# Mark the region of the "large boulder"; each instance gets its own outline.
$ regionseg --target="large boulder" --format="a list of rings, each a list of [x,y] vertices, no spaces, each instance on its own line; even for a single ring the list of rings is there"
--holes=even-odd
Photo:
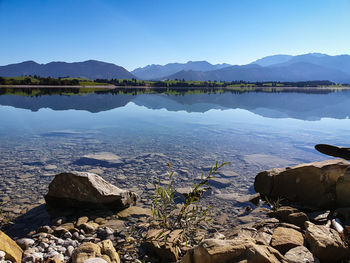
[[[45,198],[46,202],[49,207],[86,207],[93,208],[97,207],[99,208],[103,207],[115,210],[121,210],[126,208],[135,203],[138,197],[136,193],[126,190],[121,189],[107,182],[102,178],[96,174],[85,172],[69,172],[56,175],[54,179],[49,186],[49,190]]]
[[[0,230],[0,251],[6,252],[5,253],[5,259],[10,260],[10,261],[20,263],[22,259],[23,250],[17,244],[17,243],[4,233]]]
[[[344,175],[339,177],[336,184],[336,189],[337,203],[338,207],[350,207],[350,168],[348,168],[344,174]]]
[[[341,238],[338,232],[324,225],[316,225],[308,221],[309,222],[305,222],[306,231],[305,234],[305,238],[309,246],[312,253],[322,262],[337,262],[346,259],[350,255],[350,251],[347,245]]]
[[[180,263],[214,263],[221,262],[219,263],[241,262],[264,263],[272,263],[287,262],[283,256],[275,249],[271,247],[264,245],[258,245],[252,240],[247,239],[227,240],[212,239],[208,239],[203,241],[197,246],[189,250],[182,259]]]
[[[294,202],[298,202],[304,205],[307,205],[318,208],[328,208],[336,205],[336,193],[335,189],[338,178],[344,175],[345,171],[349,167],[349,163],[340,159],[334,159],[325,161],[302,164],[293,167],[277,168],[260,172],[255,178],[254,187],[256,192],[258,192],[263,195],[275,198],[282,197]]]

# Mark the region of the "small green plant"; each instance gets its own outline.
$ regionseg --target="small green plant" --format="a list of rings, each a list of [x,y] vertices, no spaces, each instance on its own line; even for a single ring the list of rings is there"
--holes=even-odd
[[[265,201],[270,207],[272,209],[275,211],[278,211],[281,205],[281,200],[282,202],[283,198],[279,197],[275,199],[271,198],[268,198],[266,195],[265,197]]]
[[[225,162],[220,164],[216,162],[215,166],[211,167],[208,174],[205,177],[202,172],[200,181],[194,184],[190,191],[186,194],[185,199],[183,204],[176,204],[175,199],[176,190],[175,189],[174,172],[171,168],[170,162],[168,165],[169,182],[163,185],[160,179],[154,184],[155,188],[155,192],[152,203],[153,223],[154,227],[160,229],[159,233],[155,236],[155,240],[166,244],[170,242],[173,242],[172,246],[181,254],[181,247],[187,246],[192,246],[197,244],[204,238],[204,234],[200,231],[207,228],[211,222],[210,213],[210,206],[204,207],[198,204],[202,195],[204,186],[208,184],[210,179],[214,178],[214,175],[225,165],[230,164]],[[176,231],[179,235],[175,240],[172,235]]]

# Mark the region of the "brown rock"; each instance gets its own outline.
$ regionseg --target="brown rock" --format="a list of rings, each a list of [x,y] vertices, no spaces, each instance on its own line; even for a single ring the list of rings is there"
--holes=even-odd
[[[75,228],[73,223],[67,223],[60,225],[60,227],[66,229],[67,231],[71,231],[75,229],[73,228]]]
[[[312,254],[306,247],[302,246],[298,246],[290,250],[285,254],[285,258],[287,259],[288,263],[319,263],[319,260],[315,257]]]
[[[108,220],[107,222],[100,226],[103,227],[108,227],[114,230],[120,230],[124,228],[125,226],[124,222],[125,221],[121,220],[111,219],[113,220]]]
[[[182,230],[178,230],[170,231],[165,232],[163,236],[159,237],[160,230],[150,230],[147,234],[147,240],[146,244],[147,248],[151,253],[156,255],[162,259],[162,262],[171,262],[175,261],[179,259],[179,249],[176,247],[181,247],[180,242],[181,244],[182,238]],[[182,247],[183,250],[187,248]],[[166,242],[163,241],[166,239]]]
[[[287,222],[288,222],[295,225],[300,227],[303,228],[305,227],[305,222],[310,220],[309,219],[308,216],[303,212],[295,212],[297,213],[293,213],[289,214],[287,218]]]
[[[326,208],[334,206],[336,202],[336,196],[335,189],[338,178],[344,175],[345,171],[349,166],[349,163],[340,159],[334,159],[321,162],[306,163],[289,168],[280,168],[264,171],[258,174],[255,178],[254,186],[256,191],[263,195],[269,196],[275,198],[282,197],[294,202],[298,202],[304,205],[307,205],[319,208]]]
[[[82,224],[87,223],[89,220],[90,219],[86,216],[82,216],[84,217],[79,217],[77,221],[76,226],[77,227],[79,228]]]
[[[121,211],[117,214],[119,218],[123,218],[122,219],[129,217],[148,217],[152,216],[152,211],[149,209],[136,206],[132,206],[130,207],[125,209]]]
[[[267,212],[270,217],[273,217],[281,220],[287,222],[288,218],[289,215],[293,213],[298,212],[298,209],[288,206],[283,206],[278,209],[279,210]]]
[[[72,256],[72,263],[83,263],[86,259],[91,258],[101,257],[101,249],[99,245],[89,242],[86,243],[84,243],[79,247],[74,250]]]
[[[120,259],[118,254],[115,249],[111,240],[105,240],[97,244],[100,246],[102,255],[107,255],[112,263],[120,263]]]
[[[118,254],[115,250],[111,241],[109,240],[105,240],[97,244],[95,244],[90,242],[84,243],[79,247],[73,251],[72,258],[72,263],[82,263],[86,260],[92,258],[101,258],[105,260],[109,263],[120,263],[120,259]]]
[[[272,236],[271,245],[273,247],[283,254],[287,252],[289,250],[297,246],[302,246],[304,243],[304,239],[302,234],[298,231],[291,228],[279,227],[277,227],[274,231]]]
[[[0,251],[6,252],[5,253],[5,259],[10,260],[10,261],[20,263],[22,259],[23,250],[17,245],[17,243],[4,233],[0,230]]]
[[[306,231],[305,238],[310,247],[311,251],[315,256],[319,258],[321,262],[336,262],[344,259],[349,256],[349,249],[345,243],[343,242],[338,233],[334,230],[326,226],[322,225],[316,225],[308,221],[305,224]]]
[[[242,262],[265,263],[275,263],[286,262],[284,257],[275,249],[271,247],[263,245],[259,245],[255,244],[253,240],[224,240],[208,239],[201,242],[201,244],[188,251],[182,259],[180,263],[219,263]]]
[[[345,173],[344,175],[339,177],[336,183],[336,189],[337,203],[338,207],[350,207],[350,168],[348,168]]]
[[[160,238],[159,236],[162,231],[157,229],[153,229],[148,232],[146,238],[147,240],[145,244],[149,253],[155,255],[163,262],[174,262],[178,260],[180,255],[178,249],[175,247],[180,245],[181,237],[182,230],[175,230],[171,232],[169,231],[165,232]],[[168,242],[163,242],[165,238]]]
[[[135,203],[138,196],[133,192],[127,190],[123,190],[107,182],[101,177],[93,173],[81,172],[69,172],[56,175],[52,182],[50,184],[48,193],[45,197],[46,203],[51,207],[67,207],[82,208],[80,207],[99,208],[104,207],[115,210],[121,210],[126,208]]]
[[[88,234],[94,233],[99,226],[99,224],[92,222],[89,222],[81,224],[79,228],[84,230],[85,233],[90,233]]]

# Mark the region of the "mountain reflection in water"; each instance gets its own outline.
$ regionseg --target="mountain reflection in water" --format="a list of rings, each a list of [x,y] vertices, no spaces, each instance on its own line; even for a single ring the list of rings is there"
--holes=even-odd
[[[127,94],[123,94],[112,91],[99,92],[87,94],[70,95],[52,94],[53,95],[43,93],[35,96],[23,96],[4,94],[0,96],[0,105],[37,111],[42,108],[49,108],[53,110],[66,110],[71,109],[88,111],[92,113],[96,113],[122,107],[132,102],[139,106],[144,106],[150,109],[165,109],[169,111],[206,112],[212,109],[244,109],[264,117],[275,118],[292,118],[304,120],[317,120],[324,118],[347,119],[350,115],[350,91],[335,92],[320,90],[314,90],[299,92],[294,91],[290,92],[226,92],[214,93],[216,92],[193,94],[180,93],[174,95],[165,93],[143,94],[140,92],[124,92]]]

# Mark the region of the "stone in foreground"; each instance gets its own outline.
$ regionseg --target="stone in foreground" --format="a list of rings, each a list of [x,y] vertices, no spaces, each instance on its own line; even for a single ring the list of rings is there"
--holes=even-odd
[[[73,251],[72,259],[72,263],[83,263],[89,260],[88,262],[92,263],[93,262],[98,262],[96,258],[102,259],[109,263],[120,263],[120,259],[118,254],[114,248],[112,242],[109,240],[105,240],[97,244],[95,244],[90,242],[84,243],[79,247]]]
[[[96,174],[84,172],[69,172],[56,175],[54,179],[50,184],[48,193],[45,197],[47,205],[51,207],[59,207],[63,208],[68,207],[79,208],[83,207],[96,208],[106,208],[114,210],[121,210],[126,208],[135,203],[138,197],[136,193],[126,190],[121,189],[107,182],[102,178]]]
[[[188,251],[185,255],[181,261],[181,263],[214,263],[249,262],[270,263],[274,263],[287,262],[283,256],[275,249],[271,247],[264,245],[258,245],[252,240],[247,239],[243,240],[228,240],[208,239],[201,242],[201,244]]]
[[[23,251],[22,250],[17,244],[17,243],[4,233],[0,230],[0,251],[6,252],[5,253],[5,259],[13,262],[17,262],[20,263],[22,259],[22,255]]]
[[[305,222],[306,231],[305,234],[305,238],[310,247],[311,252],[317,257],[319,258],[321,262],[337,262],[346,259],[350,254],[349,248],[342,240],[338,233],[334,230],[326,226],[322,225],[316,225],[308,221],[309,222]]]
[[[285,256],[288,261],[288,263],[319,263],[319,260],[315,257],[312,254],[306,247],[302,246],[298,246],[288,251],[285,255]]]
[[[294,202],[318,208],[328,208],[336,206],[336,197],[335,188],[338,178],[344,175],[345,171],[349,167],[349,163],[340,159],[334,159],[321,162],[317,162],[302,164],[293,167],[281,168],[277,168],[260,172],[255,178],[254,186],[255,191],[265,196],[273,197],[277,198],[282,197]]]
[[[274,230],[271,242],[271,246],[278,250],[280,252],[284,254],[289,250],[293,248],[298,246],[302,246],[304,243],[304,239],[302,234],[298,231],[291,228],[282,227],[278,227]]]

